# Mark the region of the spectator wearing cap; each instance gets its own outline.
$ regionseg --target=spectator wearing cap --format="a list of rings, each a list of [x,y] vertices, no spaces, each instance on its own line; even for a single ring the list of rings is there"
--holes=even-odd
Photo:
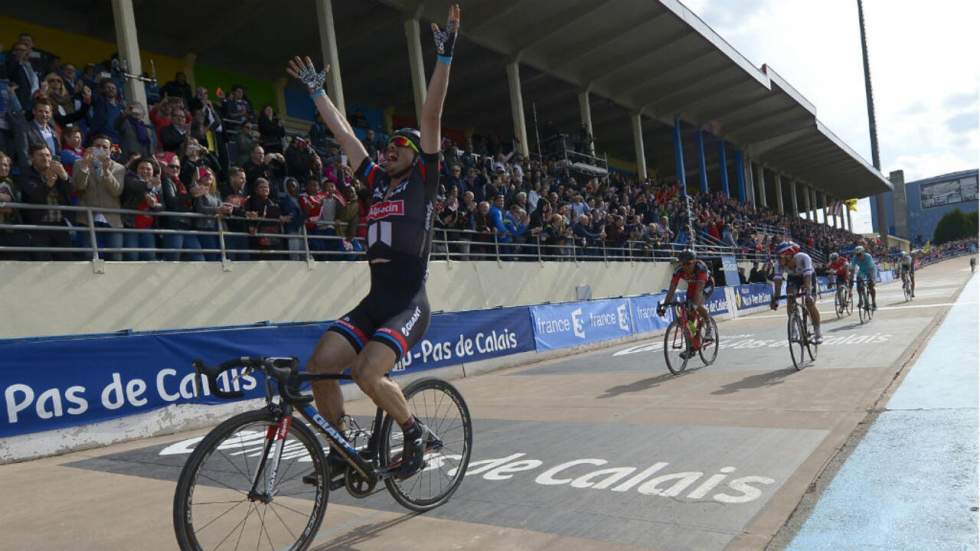
[[[158,212],[164,209],[162,194],[161,170],[157,160],[151,157],[141,157],[130,162],[125,176],[121,202],[124,209],[148,212]],[[130,251],[123,254],[124,259],[128,261],[156,261],[156,238],[152,231],[157,225],[157,217],[148,214],[142,215],[122,215],[123,227],[133,231],[128,231],[123,234],[123,246],[128,249],[144,249],[140,252]]]
[[[112,160],[110,155],[112,146],[110,139],[103,135],[95,135],[92,140],[92,145],[85,152],[81,160],[75,163],[72,172],[72,188],[79,196],[79,205],[97,209],[121,209],[120,199],[126,175],[126,167]],[[123,234],[119,232],[107,231],[113,228],[121,228],[123,224],[119,214],[95,211],[92,218],[96,231],[97,242],[100,249],[118,249],[123,247]],[[122,259],[122,253],[116,252],[100,253],[103,258],[118,261]],[[90,233],[82,232],[83,247],[91,247]],[[77,221],[84,226],[90,226],[88,216],[81,216]]]
[[[35,143],[29,146],[30,163],[17,182],[17,186],[21,191],[23,203],[53,206],[70,206],[71,186],[68,175],[61,164],[52,160],[51,152],[45,144]],[[66,221],[73,220],[71,213],[56,209],[40,210],[22,210],[21,216],[25,224],[66,228]],[[71,242],[67,231],[55,230],[34,230],[29,233],[32,247],[48,247],[71,248]],[[32,253],[33,259],[42,261],[53,260],[74,260],[74,255],[70,252],[61,251],[57,252],[36,251]]]

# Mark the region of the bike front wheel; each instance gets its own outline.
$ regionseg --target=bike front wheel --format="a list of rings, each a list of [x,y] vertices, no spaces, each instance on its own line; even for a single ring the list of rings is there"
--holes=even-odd
[[[789,317],[787,327],[789,347],[794,368],[801,371],[805,366],[806,333],[802,321],[796,312]]]
[[[267,548],[302,551],[308,548],[322,523],[328,499],[327,476],[316,476],[317,484],[307,484],[301,479],[309,472],[323,473],[326,468],[324,451],[312,430],[294,417],[279,452],[274,438],[279,418],[268,410],[257,410],[234,416],[208,433],[193,451],[179,476],[173,504],[173,521],[179,548],[184,551],[207,551],[228,548]],[[274,479],[272,465],[277,454],[280,458]]]
[[[448,382],[439,379],[428,378],[414,381],[403,389],[403,393],[416,418],[429,428],[440,443],[437,449],[426,450],[425,467],[417,473],[407,479],[385,478],[385,484],[392,497],[405,508],[418,512],[424,512],[444,504],[458,488],[469,464],[472,447],[472,424],[467,405],[458,390]],[[381,429],[380,464],[383,470],[400,460],[403,446],[403,433],[390,415],[385,417]]]
[[[683,322],[675,320],[670,323],[664,336],[664,353],[667,366],[670,372],[675,375],[679,374],[686,369],[689,358],[689,343]]]
[[[701,346],[698,351],[699,356],[702,362],[706,366],[711,366],[717,358],[720,338],[718,331],[717,325],[714,318],[709,317],[712,339],[707,341],[702,335]]]

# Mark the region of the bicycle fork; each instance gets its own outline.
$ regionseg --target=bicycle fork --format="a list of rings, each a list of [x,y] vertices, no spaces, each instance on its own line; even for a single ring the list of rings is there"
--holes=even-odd
[[[275,495],[275,485],[286,437],[291,426],[292,416],[286,412],[276,424],[268,426],[265,442],[261,459],[252,480],[252,486],[248,495],[249,499],[253,501],[257,500],[268,504]],[[264,492],[259,492],[259,488],[264,477]],[[271,455],[271,465],[268,465],[269,470],[265,471]]]

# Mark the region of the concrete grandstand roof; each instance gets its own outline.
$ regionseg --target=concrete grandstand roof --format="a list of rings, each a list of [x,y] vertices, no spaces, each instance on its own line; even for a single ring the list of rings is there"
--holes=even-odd
[[[534,70],[610,100],[625,109],[672,125],[674,115],[735,143],[767,166],[838,197],[868,196],[892,189],[889,181],[817,119],[815,107],[769,67],[757,68],[677,0],[582,0],[546,3],[536,0],[463,0],[462,34],[470,40]],[[445,3],[414,0],[380,0],[398,10],[440,23],[445,17]]]
[[[689,184],[697,170],[692,134],[699,127],[727,140],[769,168],[839,197],[861,197],[892,189],[889,181],[831,132],[816,118],[816,107],[768,67],[756,67],[677,0],[460,0],[463,11],[462,33],[443,120],[450,126],[509,136],[512,132],[505,64],[519,60],[526,114],[530,117],[534,103],[541,127],[549,120],[564,131],[579,126],[578,90],[590,90],[593,127],[599,148],[623,159],[633,159],[633,144],[628,112],[641,112],[644,117],[644,137],[647,161],[668,176],[674,174],[671,127],[676,113],[687,123],[683,131]],[[268,2],[249,0],[231,4],[216,0],[173,0],[167,2],[133,1],[142,48],[178,57],[194,52],[199,62],[269,80],[284,78],[283,61],[294,55],[320,51],[313,2]],[[428,0],[333,1],[341,69],[347,103],[394,107],[397,114],[414,114],[403,21],[412,16],[443,23],[448,2]],[[111,9],[105,0],[37,0],[9,5],[10,16],[114,41]],[[426,54],[427,75],[434,60]],[[706,148],[708,157],[717,155],[713,148]]]

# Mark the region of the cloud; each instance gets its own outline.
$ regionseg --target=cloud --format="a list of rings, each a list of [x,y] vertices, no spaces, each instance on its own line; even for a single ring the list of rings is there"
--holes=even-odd
[[[943,103],[946,108],[953,110],[970,107],[975,107],[977,103],[977,97],[976,93],[963,93],[959,94],[955,94],[948,96]]]
[[[946,124],[950,131],[957,134],[965,133],[978,130],[978,111],[973,111],[956,115],[948,119]]]

